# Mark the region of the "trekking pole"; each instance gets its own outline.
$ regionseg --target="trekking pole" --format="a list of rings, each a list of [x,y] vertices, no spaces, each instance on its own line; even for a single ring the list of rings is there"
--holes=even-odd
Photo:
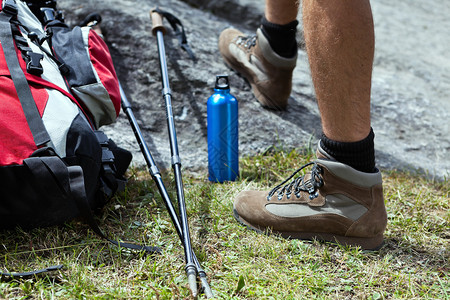
[[[168,72],[165,53],[164,38],[165,29],[162,23],[162,16],[159,10],[155,9],[150,11],[150,15],[152,22],[152,31],[153,35],[156,35],[161,73],[162,85],[162,92],[165,103],[166,111],[166,117],[168,128],[170,142],[172,166],[174,172],[179,210],[179,218],[181,225],[186,264],[185,268],[188,279],[189,285],[192,291],[196,291],[196,277],[197,269],[194,263],[193,253],[190,236],[186,210],[181,170],[181,162],[179,154],[171,100],[171,91],[168,76]]]
[[[200,264],[192,249],[191,244],[186,245],[185,240],[184,228],[180,224],[180,220],[178,216],[162,179],[161,174],[149,150],[134,114],[132,108],[119,81],[119,85],[121,100],[121,106],[128,119],[140,148],[152,177],[156,184],[160,194],[163,199],[172,221],[177,231],[179,237],[184,247],[186,254],[186,249],[189,249],[191,264],[186,266],[186,272],[188,276],[188,282],[194,298],[198,295],[196,280],[196,274],[198,273],[203,290],[207,298],[213,298],[213,293],[208,283],[206,273]],[[102,34],[100,27],[98,26],[101,21],[101,16],[97,13],[92,13],[82,21],[82,26],[90,26],[100,34]],[[183,48],[190,53],[191,57],[195,58],[189,48],[185,40],[182,44]],[[184,206],[184,214],[186,217],[186,210]],[[188,231],[185,232],[189,235]],[[177,23],[182,26],[181,23]],[[175,18],[178,22],[179,20]]]
[[[160,194],[163,199],[167,209],[181,241],[183,242],[183,232],[175,209],[171,201],[161,177],[160,172],[149,150],[139,126],[132,110],[131,105],[126,96],[119,81],[120,92],[121,96],[122,108],[127,116],[140,148],[149,169],[151,175],[156,184]],[[191,250],[195,266],[199,275],[202,287],[207,298],[212,298],[213,296],[211,289],[208,283],[206,273],[202,268],[197,258]],[[198,294],[194,277],[194,282],[195,288],[191,287],[191,283],[189,284],[194,297]]]

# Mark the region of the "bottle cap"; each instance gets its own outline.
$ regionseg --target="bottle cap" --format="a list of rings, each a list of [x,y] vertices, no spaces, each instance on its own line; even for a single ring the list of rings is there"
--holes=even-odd
[[[216,78],[215,89],[228,89],[230,88],[229,85],[228,75],[217,75]]]

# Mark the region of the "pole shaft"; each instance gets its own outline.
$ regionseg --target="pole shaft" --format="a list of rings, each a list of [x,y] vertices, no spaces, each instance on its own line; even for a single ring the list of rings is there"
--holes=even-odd
[[[154,170],[151,173],[152,177],[156,184],[159,192],[164,201],[165,204],[178,235],[181,241],[183,242],[183,230],[178,217],[175,209],[171,201],[168,193],[161,176],[150,151],[149,150],[134,114],[131,105],[128,100],[121,86],[119,86],[121,95],[122,103],[122,107],[124,111],[127,116],[140,148],[146,162],[147,166],[150,170]],[[199,263],[194,253],[192,252],[193,259],[196,266],[198,270],[204,272]]]
[[[176,184],[179,209],[179,214],[182,231],[182,235],[187,268],[191,266],[195,266],[192,253],[193,253],[192,249],[186,210],[181,171],[181,163],[179,156],[177,140],[172,108],[170,87],[165,52],[163,32],[159,30],[156,33],[161,73],[163,93],[166,109],[166,114],[170,143],[172,158],[172,167],[173,167]]]

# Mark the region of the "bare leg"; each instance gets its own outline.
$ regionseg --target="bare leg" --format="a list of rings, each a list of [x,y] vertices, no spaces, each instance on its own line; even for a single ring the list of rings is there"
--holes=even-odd
[[[299,5],[298,1],[294,0],[266,0],[265,12],[265,16],[268,21],[272,23],[283,25],[287,24],[297,19]]]
[[[312,76],[322,120],[322,126],[326,137],[322,137],[316,161],[308,177],[294,177],[296,173],[270,191],[244,191],[238,194],[233,206],[235,218],[241,223],[258,231],[269,231],[285,237],[304,239],[315,239],[359,246],[363,249],[376,249],[382,245],[387,219],[383,196],[381,172],[374,167],[373,136],[370,126],[370,99],[371,79],[374,49],[374,30],[369,0],[303,0],[304,29]],[[273,1],[267,0],[266,18],[281,23],[292,20],[293,15],[281,8],[287,0]],[[330,201],[331,195],[340,199],[338,202]],[[280,14],[271,14],[278,5]]]
[[[322,125],[325,135],[332,140],[343,142],[353,142],[361,140],[367,137],[370,131],[370,102],[371,80],[374,50],[374,29],[371,9],[369,0],[303,0],[303,22],[306,45],[317,99],[322,118]]]

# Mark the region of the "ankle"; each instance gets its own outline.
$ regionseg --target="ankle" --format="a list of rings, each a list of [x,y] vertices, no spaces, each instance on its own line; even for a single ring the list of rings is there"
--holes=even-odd
[[[261,29],[264,35],[267,39],[270,45],[274,52],[281,56],[286,58],[290,58],[294,57],[297,52],[297,48],[296,33],[297,29],[298,21],[296,20],[284,25],[277,24],[269,22],[264,16],[261,22]]]
[[[340,142],[329,139],[323,133],[320,142],[320,147],[328,154],[336,160],[353,168],[359,171],[369,173],[377,172],[375,165],[374,142],[374,133],[372,129],[369,134],[364,140],[353,142]]]

